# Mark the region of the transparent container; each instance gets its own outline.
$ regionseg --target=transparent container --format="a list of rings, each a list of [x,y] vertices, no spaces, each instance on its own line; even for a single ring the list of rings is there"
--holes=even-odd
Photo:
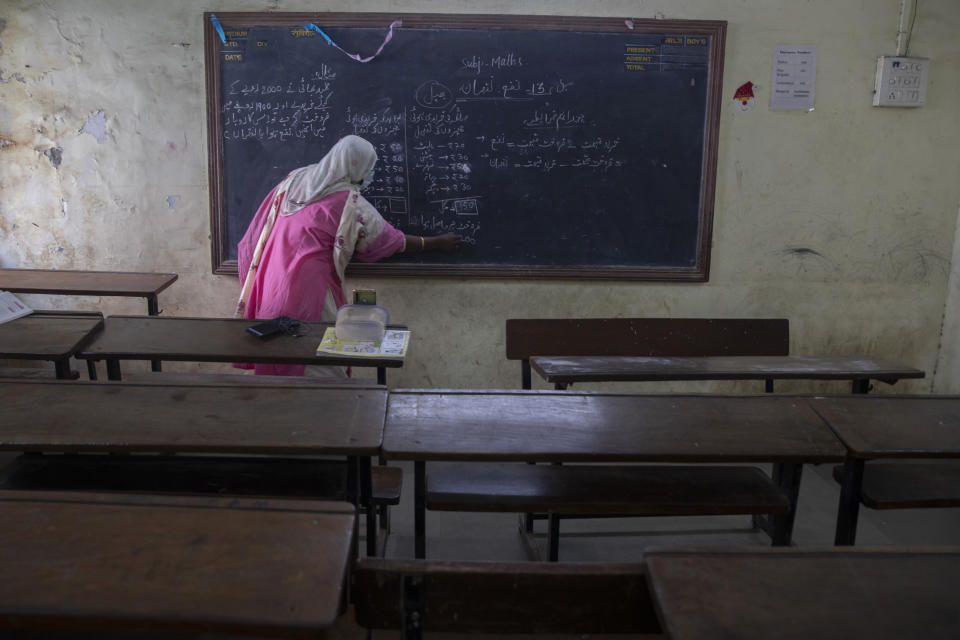
[[[349,304],[343,306],[338,310],[335,329],[337,338],[344,341],[370,341],[377,342],[381,341],[384,335],[386,326],[389,322],[389,313],[384,307],[377,305],[365,305]]]

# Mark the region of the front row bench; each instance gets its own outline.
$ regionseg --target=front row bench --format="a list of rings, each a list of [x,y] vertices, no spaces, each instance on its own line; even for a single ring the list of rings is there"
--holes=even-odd
[[[624,465],[545,465],[473,463],[431,471],[426,478],[426,509],[433,510],[528,513],[549,513],[548,553],[551,562],[559,559],[559,515],[597,516],[602,515],[638,516],[727,515],[743,514],[784,516],[791,512],[790,500],[763,471],[755,467],[694,465],[628,466]],[[789,544],[789,530],[782,527],[770,532],[774,546]],[[537,546],[528,542],[529,549]]]

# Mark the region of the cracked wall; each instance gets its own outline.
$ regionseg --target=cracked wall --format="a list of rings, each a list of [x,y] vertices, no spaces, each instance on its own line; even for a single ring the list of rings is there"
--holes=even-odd
[[[877,109],[870,106],[876,56],[893,51],[900,0],[813,0],[801,4],[790,0],[652,0],[471,2],[422,0],[403,4],[409,12],[474,12],[719,19],[728,20],[710,282],[703,284],[377,278],[349,283],[374,288],[395,319],[416,332],[407,366],[388,377],[396,386],[518,387],[519,364],[504,359],[503,330],[506,317],[568,316],[787,317],[791,323],[791,351],[808,354],[871,354],[925,369],[929,379],[879,387],[879,391],[927,391],[938,359],[960,192],[960,132],[955,119],[960,102],[960,44],[954,36],[960,24],[960,3],[948,0],[922,2],[910,53],[932,58],[927,105],[920,109]],[[189,0],[7,1],[10,10],[0,17],[0,266],[178,272],[181,279],[160,296],[164,313],[197,316],[231,315],[238,289],[236,278],[211,274],[210,261],[202,8]],[[780,44],[818,44],[815,112],[773,112],[766,108],[773,46]],[[98,307],[109,313],[142,313],[140,303],[116,298],[35,298],[40,306]],[[216,6],[219,11],[316,11],[310,2],[227,0]],[[392,2],[359,0],[327,2],[325,11],[397,11]],[[644,386],[643,390],[761,390],[748,382]],[[757,106],[745,113],[731,108],[734,89],[749,80],[756,84]],[[960,391],[960,364],[951,355],[939,363],[945,390]],[[845,384],[778,384],[784,390],[846,390]],[[947,354],[960,353],[951,334]]]

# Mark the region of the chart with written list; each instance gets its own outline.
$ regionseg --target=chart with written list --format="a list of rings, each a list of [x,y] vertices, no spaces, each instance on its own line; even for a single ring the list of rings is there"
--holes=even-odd
[[[264,197],[291,169],[318,161],[340,137],[352,133],[373,142],[379,156],[373,183],[362,192],[393,225],[416,236],[452,232],[462,235],[461,250],[453,254],[401,255],[365,268],[382,274],[503,275],[706,280],[715,166],[716,93],[723,23],[656,23],[657,32],[619,26],[618,31],[560,29],[419,27],[418,23],[437,16],[406,17],[377,56],[363,64],[343,52],[370,54],[382,45],[391,20],[384,18],[382,27],[344,25],[324,13],[321,33],[305,26],[320,17],[289,18],[289,25],[259,24],[248,15],[219,14],[223,39],[208,26],[208,115],[211,127],[211,183],[219,190],[212,197],[216,271],[235,269],[236,245]]]

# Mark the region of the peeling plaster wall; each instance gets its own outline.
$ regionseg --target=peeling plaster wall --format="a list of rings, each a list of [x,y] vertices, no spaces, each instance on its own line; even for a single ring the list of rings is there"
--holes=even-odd
[[[922,0],[909,53],[932,58],[927,105],[919,110],[871,108],[876,55],[894,53],[901,0],[608,0],[393,2],[336,0],[322,4],[329,11],[466,12],[728,20],[710,283],[698,284],[402,279],[367,279],[349,284],[375,288],[395,320],[416,331],[407,367],[389,375],[391,386],[518,387],[520,364],[504,360],[504,322],[507,317],[568,316],[674,316],[789,317],[792,352],[808,354],[870,354],[924,368],[929,378],[877,389],[904,392],[929,392],[940,349],[960,193],[960,72],[960,4],[952,0]],[[211,275],[210,262],[202,12],[212,7],[185,0],[5,0],[0,8],[0,266],[178,272],[181,279],[160,296],[165,315],[229,316],[239,288],[236,278]],[[774,112],[767,109],[773,46],[779,44],[817,44],[819,49],[814,113]],[[106,298],[64,298],[29,297],[36,306],[98,308],[107,313],[143,313],[141,301]],[[316,2],[222,0],[214,10],[317,11]],[[644,384],[642,390],[759,391],[758,383]],[[948,335],[940,368],[946,390],[960,385],[957,341]],[[749,80],[756,84],[756,107],[745,114],[731,108],[734,89]],[[847,384],[780,384],[777,389],[843,391]],[[947,327],[960,324],[947,308]],[[636,385],[607,388],[639,390]]]

